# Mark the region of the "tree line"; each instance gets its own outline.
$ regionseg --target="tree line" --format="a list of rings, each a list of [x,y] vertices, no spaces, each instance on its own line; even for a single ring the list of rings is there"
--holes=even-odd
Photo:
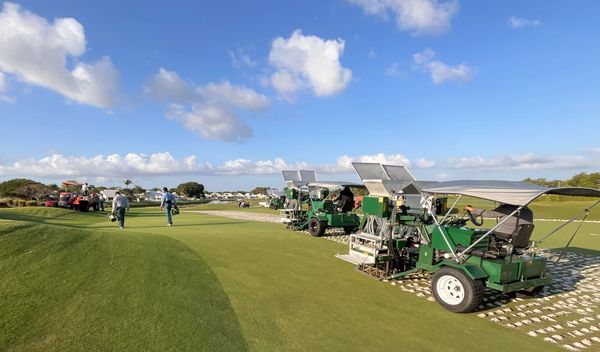
[[[553,187],[579,187],[596,188],[600,188],[600,172],[591,173],[581,172],[568,179],[564,180],[548,180],[545,178],[539,178],[535,179],[529,178],[524,179],[523,182],[534,183],[542,186]]]
[[[8,180],[0,183],[0,197],[17,198],[29,200],[40,200],[48,198],[50,195],[60,191],[75,192],[79,191],[81,187],[71,186],[60,187],[55,184],[44,184],[34,180],[22,178]],[[179,195],[185,196],[189,198],[203,198],[205,190],[204,185],[197,182],[192,181],[180,184],[175,188],[168,189],[171,192],[175,192]],[[132,198],[136,195],[145,193],[148,190],[134,183],[128,179],[124,181],[125,187],[119,190],[128,197]],[[89,191],[98,193],[110,188],[102,186],[97,186],[89,185]],[[162,191],[162,188],[155,188],[149,189],[153,191]],[[133,185],[133,187],[128,186]]]

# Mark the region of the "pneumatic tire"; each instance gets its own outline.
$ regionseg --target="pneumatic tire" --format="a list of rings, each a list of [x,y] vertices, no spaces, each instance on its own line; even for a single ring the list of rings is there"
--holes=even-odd
[[[450,267],[443,267],[436,272],[433,276],[432,285],[432,290],[435,300],[446,309],[453,312],[460,313],[467,313],[476,310],[483,300],[485,292],[485,286],[483,280],[473,280],[466,275],[462,270]]]
[[[308,226],[308,230],[311,235],[315,237],[320,237],[324,234],[327,227],[327,223],[319,221],[317,218],[313,218],[309,220]]]
[[[358,230],[358,228],[354,227],[344,227],[344,233],[347,235],[351,235],[349,234],[356,233]]]

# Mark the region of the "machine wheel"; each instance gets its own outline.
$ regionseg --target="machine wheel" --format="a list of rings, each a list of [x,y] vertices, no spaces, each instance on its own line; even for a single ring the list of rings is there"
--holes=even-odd
[[[308,224],[308,230],[311,235],[315,237],[320,237],[324,234],[327,227],[327,223],[319,221],[317,218],[311,218]]]
[[[89,210],[89,203],[84,201],[83,201],[79,203],[77,211],[78,209],[81,212],[88,212]]]
[[[543,290],[544,286],[538,286],[525,290],[518,291],[516,294],[516,297],[523,298],[530,298],[536,296]]]
[[[275,203],[271,203],[270,206],[271,209],[273,210],[277,210],[278,207],[277,206]]]
[[[460,313],[472,312],[480,305],[483,300],[485,290],[485,286],[482,280],[472,280],[462,271],[458,269],[449,267],[443,267],[434,274],[432,282],[432,292],[437,302],[441,304],[444,308],[453,312]]]
[[[358,229],[354,227],[345,227],[343,228],[346,235],[349,235],[356,232]]]

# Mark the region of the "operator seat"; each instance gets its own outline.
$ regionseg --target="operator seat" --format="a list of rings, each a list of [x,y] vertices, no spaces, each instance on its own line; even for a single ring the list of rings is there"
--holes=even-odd
[[[529,245],[529,241],[534,229],[534,224],[520,224],[513,233],[509,235],[500,233],[496,233],[496,237],[497,236],[505,240],[509,241],[513,244],[514,248],[519,248],[517,249],[525,248]]]
[[[326,199],[324,200],[323,201],[322,206],[321,206],[324,211],[324,212],[329,213],[331,214],[335,212],[335,208],[333,203],[331,200],[327,199]]]

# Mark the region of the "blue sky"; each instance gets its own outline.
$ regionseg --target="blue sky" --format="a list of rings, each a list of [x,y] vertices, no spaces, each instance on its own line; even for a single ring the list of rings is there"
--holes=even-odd
[[[560,178],[600,169],[600,68],[600,24],[597,20],[600,4],[595,1],[530,1],[334,0],[330,1],[224,1],[207,3],[180,1],[83,2],[79,1],[27,1],[4,3],[0,18],[0,81],[0,117],[4,131],[0,143],[0,178],[29,177],[49,182],[73,178],[103,184],[118,184],[125,176],[145,186],[172,185],[189,180],[201,181],[211,190],[248,189],[258,185],[281,186],[280,168],[304,168],[318,169],[322,178],[354,178],[349,162],[358,160],[406,164],[420,179],[490,178],[495,179],[521,179],[527,177]]]

